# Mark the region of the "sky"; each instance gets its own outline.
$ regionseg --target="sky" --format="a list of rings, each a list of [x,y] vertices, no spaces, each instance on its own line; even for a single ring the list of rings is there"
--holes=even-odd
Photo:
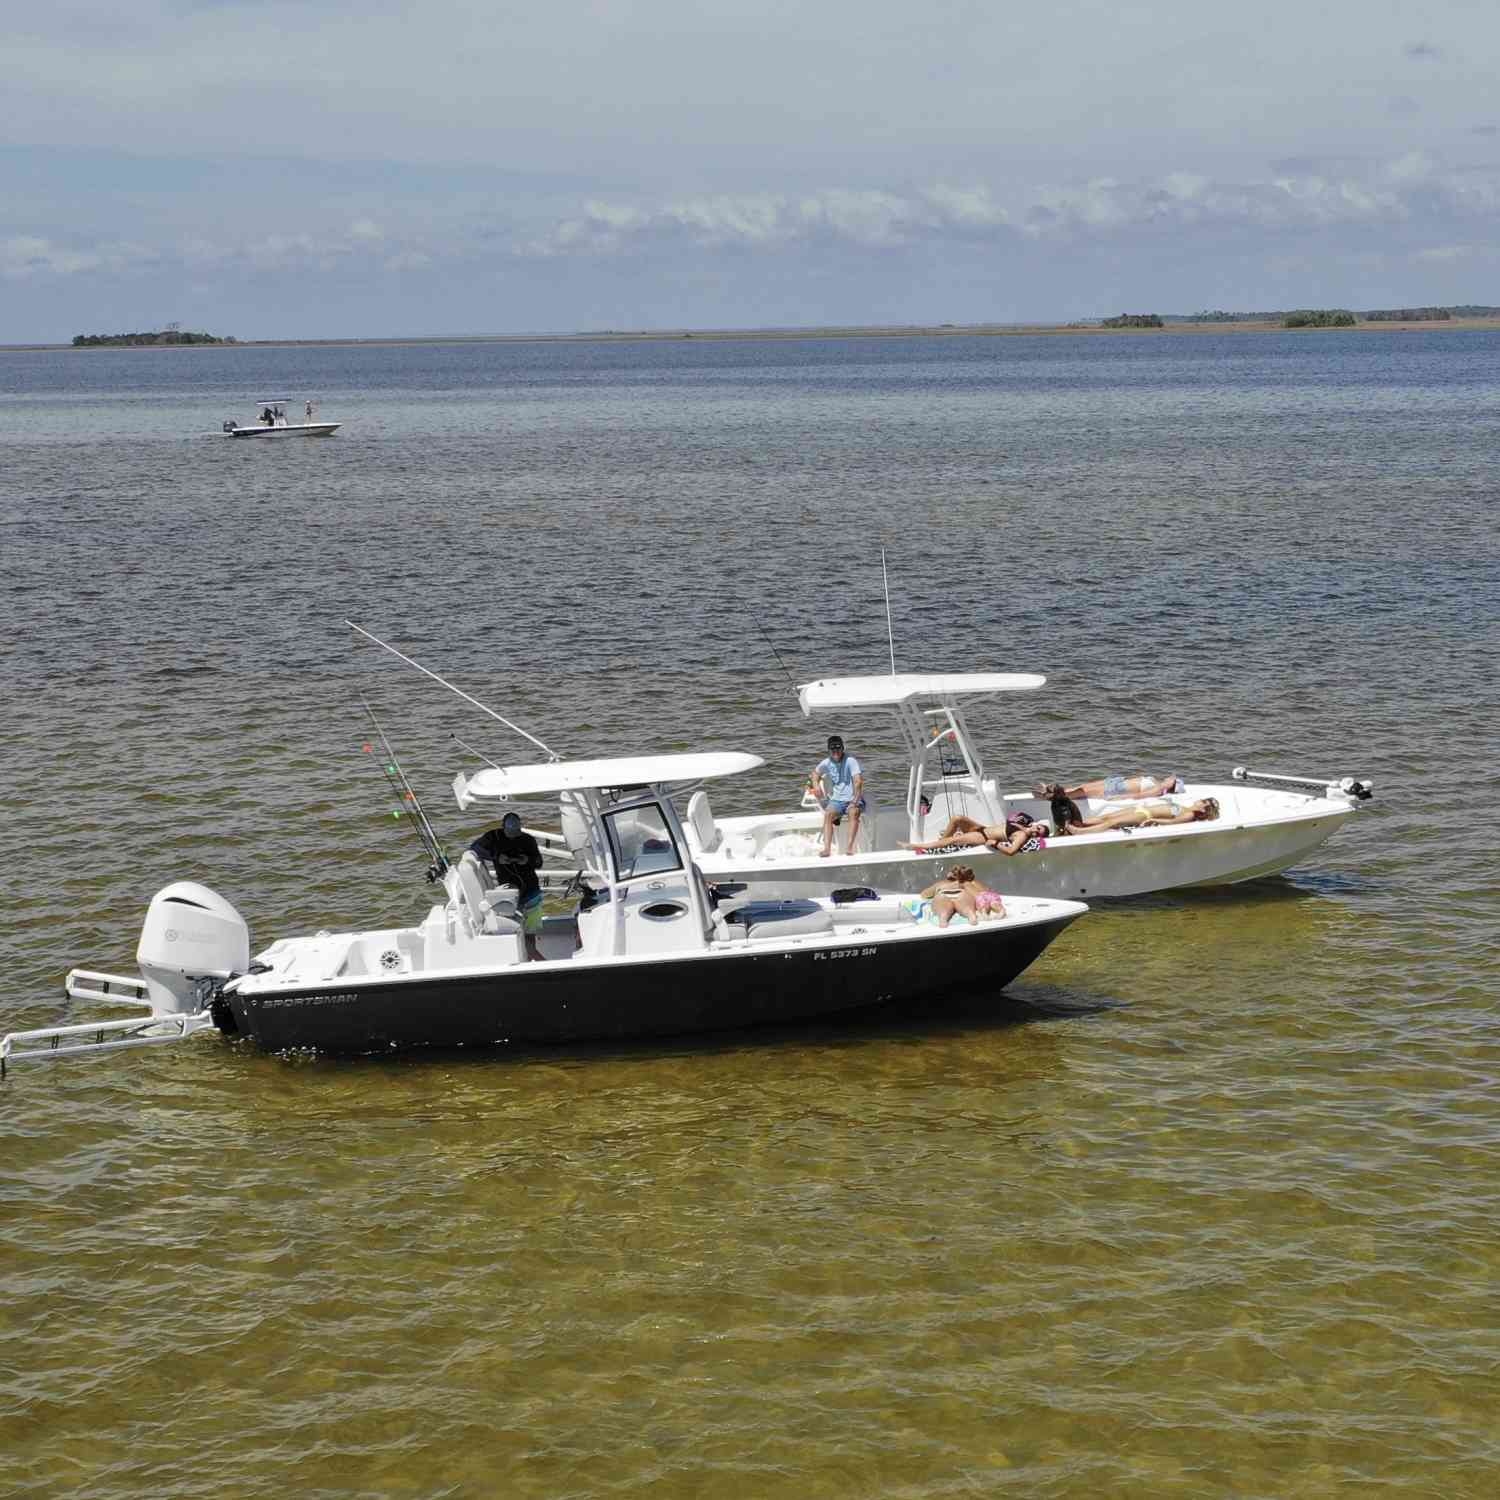
[[[615,330],[1062,322],[1128,313],[1500,303],[1500,8],[1490,0],[1320,0],[1191,0],[924,0],[426,0],[420,5],[384,0],[46,0],[8,7],[0,71],[0,343],[67,342],[73,335],[180,326],[245,339],[441,336]]]

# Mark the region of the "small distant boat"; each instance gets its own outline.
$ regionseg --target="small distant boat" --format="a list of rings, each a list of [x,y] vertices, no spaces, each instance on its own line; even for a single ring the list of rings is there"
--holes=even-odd
[[[256,403],[260,409],[255,422],[243,426],[233,419],[227,419],[222,426],[224,434],[233,438],[270,438],[327,436],[337,431],[342,424],[315,421],[316,409],[315,403],[309,400],[304,403],[304,422],[290,422],[286,416],[287,407],[295,404],[290,397],[275,398],[263,398]]]

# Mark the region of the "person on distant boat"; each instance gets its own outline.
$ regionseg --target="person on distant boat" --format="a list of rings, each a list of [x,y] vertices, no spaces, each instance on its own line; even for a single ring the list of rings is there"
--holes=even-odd
[[[305,407],[305,420],[310,423],[313,419],[314,413],[314,405],[311,400],[307,400]]]
[[[1166,794],[1186,792],[1186,784],[1183,778],[1175,773],[1159,777],[1142,772],[1127,776],[1115,775],[1070,786],[1057,782],[1039,782],[1031,789],[1037,798],[1049,801],[1057,790],[1074,800],[1093,799],[1130,799],[1160,797]]]
[[[1045,820],[1036,820],[1021,811],[1008,814],[1004,825],[984,825],[964,815],[955,815],[941,834],[926,843],[898,842],[898,846],[925,854],[947,847],[988,847],[1007,856],[1043,849],[1051,831]]]
[[[538,873],[542,865],[542,857],[536,839],[523,831],[520,816],[513,811],[505,815],[499,827],[489,830],[468,846],[482,861],[487,859],[494,864],[500,883],[516,885],[519,893],[517,905],[521,914],[528,960],[543,961],[537,937],[542,925],[542,895]]]
[[[1139,827],[1163,826],[1213,820],[1219,817],[1220,809],[1216,798],[1203,798],[1180,808],[1170,800],[1138,801],[1135,805],[1106,812],[1092,819],[1084,818],[1074,803],[1065,795],[1052,797],[1051,806],[1058,834],[1084,834]]]
[[[841,736],[833,735],[827,741],[828,755],[815,766],[809,779],[809,786],[823,810],[821,858],[831,855],[835,827],[847,816],[849,820],[844,853],[851,854],[859,831],[861,818],[867,806],[863,793],[864,780],[860,763],[848,754]]]
[[[275,419],[275,415],[271,407],[268,404],[263,410],[261,414],[261,421],[264,425],[273,426]]]

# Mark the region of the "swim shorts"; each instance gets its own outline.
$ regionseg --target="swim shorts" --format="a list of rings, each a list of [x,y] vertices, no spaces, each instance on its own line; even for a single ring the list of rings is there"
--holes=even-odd
[[[829,799],[825,804],[826,808],[832,810],[836,818],[840,818],[846,814],[852,804],[850,800]],[[859,797],[857,805],[862,814],[866,809],[866,802],[864,797]]]
[[[525,933],[534,935],[542,931],[543,917],[542,906],[543,900],[542,893],[537,891],[520,903],[520,913]]]

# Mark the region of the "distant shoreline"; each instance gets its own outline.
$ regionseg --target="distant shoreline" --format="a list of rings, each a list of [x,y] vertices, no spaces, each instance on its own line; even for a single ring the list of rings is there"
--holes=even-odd
[[[230,353],[246,349],[423,346],[486,344],[622,343],[681,341],[786,341],[819,339],[1036,337],[1040,336],[1165,337],[1276,332],[1360,334],[1411,331],[1500,330],[1500,317],[1487,318],[1454,318],[1440,321],[1362,322],[1351,328],[1318,330],[1285,330],[1279,321],[1170,323],[1159,329],[1109,328],[1093,325],[1049,324],[1019,325],[945,325],[902,327],[848,326],[796,329],[744,329],[598,331],[573,333],[359,338],[238,340],[234,343],[76,347],[69,344],[0,344],[0,353],[64,352],[100,359],[125,348],[134,352],[168,349],[198,353]]]

